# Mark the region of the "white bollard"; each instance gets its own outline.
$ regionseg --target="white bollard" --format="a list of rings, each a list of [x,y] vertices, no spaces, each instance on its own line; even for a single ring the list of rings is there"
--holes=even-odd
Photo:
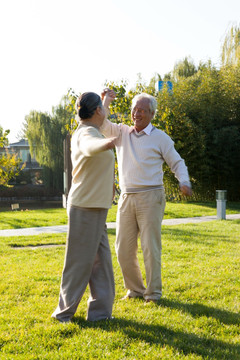
[[[225,190],[216,190],[216,194],[217,208],[217,219],[220,220],[225,220],[226,218],[226,207],[227,195],[227,191]]]

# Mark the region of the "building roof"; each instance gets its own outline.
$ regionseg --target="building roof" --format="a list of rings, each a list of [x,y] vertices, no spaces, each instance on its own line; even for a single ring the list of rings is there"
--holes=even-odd
[[[18,142],[9,144],[9,147],[24,147],[29,146],[28,140],[26,139],[22,139]]]

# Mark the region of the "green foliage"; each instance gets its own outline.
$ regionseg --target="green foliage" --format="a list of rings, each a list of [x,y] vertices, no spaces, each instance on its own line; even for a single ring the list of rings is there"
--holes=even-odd
[[[68,113],[69,113],[70,117],[70,121],[65,127],[69,134],[72,134],[75,129],[77,128],[76,111],[76,106],[75,108],[76,101],[78,96],[72,88],[70,88],[67,93],[66,97],[68,100],[66,103],[65,108]]]
[[[7,137],[10,132],[10,130],[5,130],[5,132],[1,126],[0,127],[0,148],[8,145],[8,141]]]
[[[5,152],[6,153],[1,153],[0,156],[0,186],[3,186],[8,187],[9,185],[9,181],[13,178],[17,176],[24,167],[24,165],[20,166],[21,161],[22,160],[18,158],[16,154],[11,154],[9,153],[7,148],[6,147]],[[8,141],[7,137],[10,131],[9,130],[3,131],[3,127],[0,127],[0,147],[4,147],[8,145]]]
[[[21,159],[18,159],[16,154],[11,154],[6,151],[6,154],[0,156],[0,186],[9,186],[8,184],[10,180],[19,174],[20,172],[24,167],[24,165],[20,167]]]
[[[209,64],[209,66],[201,69],[193,76],[178,82],[174,86],[173,95],[164,102],[165,109],[169,107],[171,110],[172,119],[167,118],[165,129],[169,135],[173,138],[180,153],[186,160],[193,183],[195,186],[195,192],[204,200],[204,192],[210,198],[215,196],[215,190],[220,188],[228,190],[229,197],[236,199],[240,197],[239,186],[239,170],[240,134],[240,115],[239,110],[240,94],[239,90],[240,82],[240,67],[233,68],[217,70]],[[169,127],[169,120],[172,125],[172,128]],[[176,108],[180,111],[176,112]]]

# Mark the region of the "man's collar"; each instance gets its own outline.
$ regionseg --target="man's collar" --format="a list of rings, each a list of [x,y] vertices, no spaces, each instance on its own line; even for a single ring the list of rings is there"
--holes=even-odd
[[[131,132],[135,131],[136,134],[139,135],[143,134],[144,132],[147,136],[148,134],[149,136],[152,130],[153,126],[150,122],[144,129],[139,132],[138,133],[134,127],[131,128]]]

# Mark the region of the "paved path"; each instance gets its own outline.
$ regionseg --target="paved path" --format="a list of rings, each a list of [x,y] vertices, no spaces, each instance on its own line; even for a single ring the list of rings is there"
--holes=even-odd
[[[12,229],[0,230],[0,236],[19,236],[38,235],[42,233],[66,233],[67,231],[67,225],[58,225],[60,226],[56,226],[40,227],[30,228]],[[163,220],[163,225],[174,225],[190,223],[209,222],[207,221],[217,220],[217,216],[204,216],[202,217],[187,218],[167,219]],[[229,220],[240,219],[240,214],[233,214],[229,215],[226,215],[226,219]],[[111,223],[107,223],[107,227],[110,229],[115,229],[116,227],[116,223],[112,222]]]

